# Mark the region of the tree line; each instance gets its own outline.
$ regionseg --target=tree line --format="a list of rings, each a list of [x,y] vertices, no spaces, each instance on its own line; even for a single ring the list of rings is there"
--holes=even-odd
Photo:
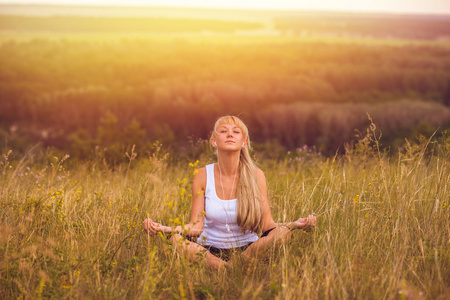
[[[428,40],[450,40],[450,17],[445,15],[438,16],[434,15],[402,15],[396,14],[388,15],[384,14],[338,13],[305,13],[298,15],[275,19],[276,24],[275,28],[285,34],[289,34],[315,36],[330,36],[349,37],[347,36],[370,38],[399,39]]]
[[[253,30],[263,28],[262,23],[239,21],[223,20],[158,18],[132,17],[127,18],[121,17],[97,17],[75,16],[28,16],[0,15],[0,30],[36,32],[61,32],[84,33],[101,32],[106,33],[115,32],[161,32],[165,33],[184,32],[200,32],[204,31],[221,32],[233,32],[237,30]]]
[[[81,157],[90,155],[95,146],[108,147],[116,143],[121,151],[133,143],[142,147],[159,139],[164,146],[174,149],[183,148],[187,141],[207,138],[216,117],[226,114],[240,115],[250,126],[253,138],[261,147],[272,148],[279,146],[286,150],[309,145],[321,147],[324,152],[333,153],[354,137],[355,129],[364,130],[368,124],[366,112],[370,113],[384,134],[386,146],[399,145],[404,137],[420,132],[430,134],[436,129],[449,128],[450,112],[450,49],[444,44],[357,42],[353,43],[287,39],[276,42],[255,38],[227,43],[215,38],[193,41],[180,38],[170,39],[146,38],[98,41],[94,36],[81,39],[54,39],[38,38],[27,41],[10,41],[0,45],[0,122],[2,147],[24,148],[28,145],[40,141],[46,145],[72,151]]]

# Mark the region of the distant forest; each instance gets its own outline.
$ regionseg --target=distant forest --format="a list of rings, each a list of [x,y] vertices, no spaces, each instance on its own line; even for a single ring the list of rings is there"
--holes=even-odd
[[[109,151],[112,162],[120,161],[133,144],[141,152],[157,140],[173,151],[185,151],[199,139],[207,139],[216,117],[226,114],[238,114],[249,124],[252,139],[260,150],[275,155],[307,145],[315,146],[324,153],[333,154],[354,138],[358,131],[364,131],[369,123],[366,112],[371,115],[378,128],[383,132],[383,147],[399,147],[407,139],[422,134],[429,136],[435,131],[450,128],[450,45],[442,42],[409,42],[357,39],[302,39],[291,37],[199,36],[195,37],[135,36],[70,35],[59,36],[48,33],[21,39],[0,37],[0,148],[22,151],[38,142],[82,158],[90,157],[98,148]]]
[[[367,14],[316,14],[308,15],[304,14],[301,16],[276,19],[276,29],[280,31],[284,34],[290,34],[308,36],[338,36],[345,37],[354,36],[369,38],[408,39],[431,40],[450,40],[450,16],[387,15]]]
[[[197,32],[201,31],[222,32],[233,32],[236,30],[253,30],[262,28],[262,24],[254,22],[246,22],[215,20],[179,19],[157,18],[124,18],[102,17],[62,16],[40,17],[16,16],[0,15],[0,30],[25,31],[40,32],[44,31],[59,32],[69,32],[73,33],[88,32],[161,32],[167,33],[174,32]]]

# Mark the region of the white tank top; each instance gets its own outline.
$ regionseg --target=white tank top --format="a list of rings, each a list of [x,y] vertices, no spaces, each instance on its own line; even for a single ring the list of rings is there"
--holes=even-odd
[[[205,192],[205,213],[204,228],[202,234],[197,238],[197,243],[201,245],[214,247],[224,249],[244,246],[252,242],[255,242],[258,238],[257,234],[249,231],[242,233],[240,227],[237,223],[237,199],[225,200],[221,200],[217,195],[215,187],[214,170],[214,164],[206,165],[207,180]]]

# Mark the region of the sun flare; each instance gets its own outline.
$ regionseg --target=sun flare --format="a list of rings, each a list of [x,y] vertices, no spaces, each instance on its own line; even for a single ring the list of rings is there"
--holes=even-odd
[[[77,5],[84,5],[101,6],[105,5],[124,6],[153,6],[176,7],[197,7],[220,8],[262,9],[299,10],[343,11],[379,12],[402,13],[413,13],[418,14],[422,13],[445,14],[450,14],[450,1],[432,0],[427,1],[413,0],[381,1],[357,0],[343,0],[339,1],[331,0],[321,0],[323,1],[309,0],[300,1],[292,0],[281,0],[277,1],[267,0],[248,0],[244,1],[238,0],[211,0],[207,1],[199,0],[127,0],[44,0],[0,0],[0,3],[15,4],[24,3],[28,4]]]

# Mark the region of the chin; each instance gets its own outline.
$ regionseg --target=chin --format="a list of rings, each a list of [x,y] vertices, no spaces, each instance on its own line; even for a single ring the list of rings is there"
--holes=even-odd
[[[237,151],[240,149],[234,145],[226,145],[226,146],[222,148],[222,150],[229,151]]]

